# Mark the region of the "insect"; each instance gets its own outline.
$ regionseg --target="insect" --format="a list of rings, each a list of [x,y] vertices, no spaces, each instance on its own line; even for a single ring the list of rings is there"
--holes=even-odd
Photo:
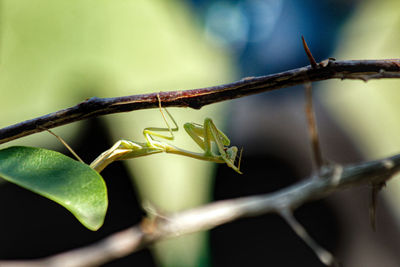
[[[237,146],[230,146],[230,141],[226,135],[218,129],[210,118],[205,119],[203,125],[195,123],[185,123],[184,128],[189,135],[203,151],[203,154],[185,150],[161,141],[152,138],[157,137],[169,140],[174,140],[173,132],[178,131],[179,127],[174,119],[167,109],[163,108],[175,126],[172,128],[170,127],[162,110],[161,102],[158,94],[159,109],[166,124],[167,128],[150,127],[143,130],[143,134],[147,142],[142,143],[125,140],[121,140],[117,142],[109,149],[104,152],[93,161],[90,165],[95,171],[100,172],[111,163],[115,161],[139,157],[163,152],[177,154],[193,158],[220,163],[224,163],[237,172],[241,174],[240,168],[241,152],[236,166],[235,163],[238,152]],[[218,153],[213,153],[213,142],[216,149]],[[169,132],[169,135],[165,135],[158,132]]]

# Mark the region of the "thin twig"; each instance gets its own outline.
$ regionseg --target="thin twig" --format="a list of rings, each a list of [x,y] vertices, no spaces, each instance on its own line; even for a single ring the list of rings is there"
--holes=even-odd
[[[262,195],[219,201],[200,207],[167,216],[157,216],[152,220],[146,219],[141,224],[111,235],[103,240],[85,247],[79,248],[56,255],[41,259],[21,261],[0,261],[0,267],[27,267],[48,266],[79,267],[100,265],[117,258],[123,257],[163,239],[214,228],[219,225],[230,222],[239,218],[257,216],[268,213],[276,213],[284,216],[295,230],[303,233],[289,213],[306,202],[324,197],[328,194],[353,186],[374,183],[383,183],[400,172],[400,154],[386,159],[342,166],[336,165],[324,166],[326,172],[320,172],[324,179],[316,179],[312,177],[276,192]],[[334,260],[330,254],[305,235],[302,235],[325,263],[334,263]]]
[[[164,107],[189,107],[197,109],[209,104],[242,97],[250,95],[305,83],[337,78],[342,79],[360,79],[366,81],[370,79],[391,78],[400,78],[400,59],[372,60],[336,61],[329,59],[319,63],[317,69],[311,66],[307,66],[279,73],[263,76],[246,78],[232,83],[198,89],[154,93],[112,98],[101,98],[93,97],[75,106],[48,114],[40,117],[22,122],[0,129],[0,144],[25,136],[70,123],[86,119],[114,113],[125,112],[142,109],[158,108],[157,93]]]
[[[311,83],[306,83],[304,84],[305,88],[305,100],[306,98],[305,112],[307,120],[308,128],[313,155],[313,160],[317,169],[320,169],[323,165],[324,163],[322,153],[320,148],[320,144],[319,140],[317,127],[315,117],[312,100],[312,90]]]
[[[292,211],[288,210],[282,210],[280,213],[281,217],[283,217],[297,235],[313,250],[322,263],[323,263],[328,266],[338,266],[337,262],[333,255],[322,247],[310,236],[302,225],[297,221],[293,215]]]

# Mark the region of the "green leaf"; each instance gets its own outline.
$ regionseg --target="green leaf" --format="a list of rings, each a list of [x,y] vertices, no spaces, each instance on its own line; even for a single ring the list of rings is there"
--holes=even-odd
[[[6,180],[16,184],[50,199],[58,203],[67,209],[87,228],[94,231],[102,227],[108,204],[106,184],[100,175],[86,164],[76,161],[60,153],[46,149],[29,147],[16,146],[0,150],[0,176]]]

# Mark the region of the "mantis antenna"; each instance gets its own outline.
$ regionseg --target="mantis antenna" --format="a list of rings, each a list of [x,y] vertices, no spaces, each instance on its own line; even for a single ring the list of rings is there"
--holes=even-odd
[[[73,149],[69,146],[65,140],[64,140],[59,136],[53,132],[49,129],[44,129],[48,132],[57,138],[70,152],[76,159],[82,163],[84,163],[84,162]]]

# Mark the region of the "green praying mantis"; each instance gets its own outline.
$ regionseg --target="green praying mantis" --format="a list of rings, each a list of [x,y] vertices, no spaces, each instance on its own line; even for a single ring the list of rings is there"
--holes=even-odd
[[[241,150],[236,166],[235,164],[238,152],[237,146],[230,146],[230,140],[222,131],[218,129],[210,118],[206,118],[203,125],[195,123],[185,123],[184,128],[188,134],[197,144],[203,151],[203,153],[199,153],[185,150],[161,141],[153,139],[157,137],[169,140],[174,140],[173,132],[179,131],[179,127],[171,114],[164,108],[174,125],[174,129],[170,127],[161,107],[161,101],[158,94],[157,96],[159,105],[159,109],[168,128],[148,127],[143,130],[143,134],[146,140],[146,143],[123,140],[119,140],[109,149],[104,152],[93,161],[90,165],[95,171],[100,172],[111,163],[115,161],[145,156],[163,152],[181,155],[197,159],[219,163],[224,163],[241,175],[240,166],[242,150]],[[217,153],[213,153],[213,142],[216,149]],[[169,135],[165,135],[158,132],[169,132]]]

